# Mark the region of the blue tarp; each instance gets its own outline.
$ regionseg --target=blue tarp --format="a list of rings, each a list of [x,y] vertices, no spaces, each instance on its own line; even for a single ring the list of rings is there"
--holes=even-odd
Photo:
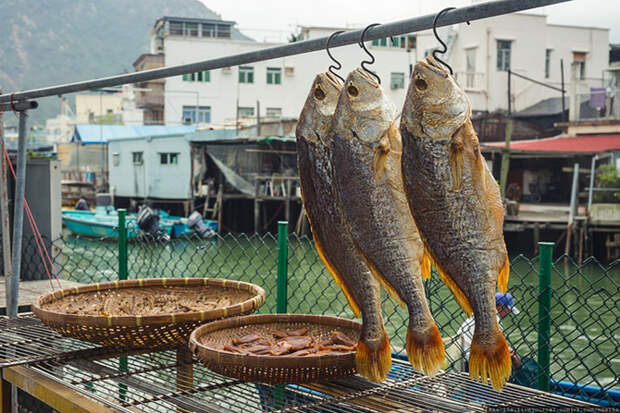
[[[89,124],[77,124],[75,128],[74,134],[72,138],[72,142],[80,141],[83,145],[96,144],[105,144],[109,141],[119,139],[123,139],[144,137],[148,136],[181,135],[195,131],[197,125],[179,125],[175,126],[157,125],[134,126],[128,125],[111,125]]]

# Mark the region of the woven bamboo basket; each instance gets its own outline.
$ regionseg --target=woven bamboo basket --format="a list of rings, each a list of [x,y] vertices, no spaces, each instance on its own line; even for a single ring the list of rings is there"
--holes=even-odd
[[[197,278],[152,278],[109,282],[92,284],[49,292],[37,298],[32,306],[33,313],[43,321],[47,326],[63,335],[107,346],[130,349],[141,348],[164,349],[186,344],[192,331],[206,322],[227,317],[252,313],[264,303],[265,292],[261,287],[248,283],[223,279]],[[251,298],[227,306],[204,311],[196,311],[151,315],[131,315],[107,316],[71,314],[47,310],[41,306],[69,295],[77,295],[88,292],[128,288],[173,287],[176,286],[189,287],[198,287],[207,286],[214,289],[219,289],[224,294],[232,294],[236,291],[245,291],[251,293]]]
[[[307,327],[309,335],[320,341],[329,337],[333,331],[339,330],[355,340],[360,336],[362,324],[351,320],[328,316],[300,314],[261,314],[230,318],[206,324],[196,329],[190,336],[189,345],[192,351],[207,368],[223,375],[243,380],[273,384],[303,383],[323,381],[355,374],[355,352],[347,352],[340,355],[278,356],[264,355],[248,355],[229,352],[221,349],[226,344],[230,344],[232,339],[251,334],[268,335],[275,331]]]

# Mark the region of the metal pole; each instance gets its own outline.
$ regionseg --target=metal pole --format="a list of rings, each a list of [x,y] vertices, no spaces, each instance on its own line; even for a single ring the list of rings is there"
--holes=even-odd
[[[287,275],[288,253],[288,241],[287,237],[288,231],[288,222],[284,221],[278,221],[278,242],[277,275],[277,292],[276,313],[287,313]]]
[[[61,95],[98,88],[147,81],[196,72],[235,66],[321,50],[325,48],[328,36],[310,40],[292,43],[256,51],[180,65],[160,68],[126,74],[19,92],[13,94],[14,100],[23,100],[46,96]],[[451,10],[444,13],[437,27],[449,26],[454,24],[477,20],[534,8],[565,2],[570,0],[496,0],[467,6]],[[368,30],[365,37],[368,41],[425,30],[432,28],[435,14],[430,14],[374,27]],[[337,35],[331,40],[330,47],[338,47],[358,43],[363,30],[356,30]],[[0,95],[0,102],[9,102],[11,94]]]
[[[502,199],[505,198],[506,194],[507,181],[509,169],[510,161],[510,147],[511,137],[513,130],[513,119],[508,119],[505,130],[505,146],[502,151],[502,155],[500,175],[500,188]]]
[[[593,191],[595,179],[596,163],[598,158],[598,155],[594,155],[592,158],[591,165],[590,178],[590,182],[588,198],[588,207],[587,209],[589,215],[591,211],[591,210],[593,194]]]
[[[546,242],[538,242],[540,252],[539,261],[539,292],[538,303],[539,307],[538,322],[538,363],[539,367],[538,382],[538,389],[542,391],[548,392],[550,385],[550,322],[551,288],[552,254],[554,243]]]
[[[563,59],[560,60],[561,74],[561,87],[562,107],[562,120],[564,121],[568,120],[566,118],[565,112],[566,114],[565,105],[565,94],[566,90],[565,89],[564,72]]]
[[[9,289],[7,292],[7,315],[11,317],[17,316],[18,308],[19,283],[20,277],[23,228],[24,205],[26,174],[26,118],[27,116],[25,112],[19,112],[18,149],[16,180],[14,199],[12,260],[12,271],[9,284]]]
[[[512,70],[508,69],[507,74],[508,86],[507,84],[508,98],[508,116],[512,115],[511,114],[511,71]]]
[[[9,286],[12,268],[11,267],[11,247],[10,243],[11,239],[10,234],[10,215],[8,203],[8,191],[7,170],[7,166],[5,158],[5,144],[4,137],[3,114],[4,113],[0,112],[0,171],[0,211],[2,224],[1,228],[2,238],[2,248],[3,272],[5,279],[5,292],[10,290]],[[8,296],[6,296],[6,305],[8,308]]]

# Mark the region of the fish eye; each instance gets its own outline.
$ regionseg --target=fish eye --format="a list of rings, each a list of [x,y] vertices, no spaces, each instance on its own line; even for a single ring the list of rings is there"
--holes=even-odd
[[[323,100],[325,97],[326,96],[324,91],[319,87],[316,87],[314,93],[314,97],[319,100]]]
[[[421,91],[422,91],[427,89],[427,85],[426,81],[420,78],[417,78],[414,83],[417,89]]]
[[[351,85],[349,85],[347,89],[347,93],[351,96],[354,97],[358,96],[359,92],[357,88],[355,86]]]

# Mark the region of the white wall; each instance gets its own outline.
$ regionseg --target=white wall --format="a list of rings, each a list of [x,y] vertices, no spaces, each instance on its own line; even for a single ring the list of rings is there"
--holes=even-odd
[[[143,138],[139,139],[114,140],[109,142],[109,149],[108,154],[110,186],[115,187],[115,196],[146,198],[179,199],[188,199],[190,192],[190,152],[189,143],[181,136],[170,136],[168,137],[155,137],[148,140]],[[170,153],[179,153],[177,164],[161,165],[159,154],[163,152]],[[143,151],[143,165],[133,165],[132,152],[139,152]],[[114,153],[119,153],[119,166],[114,165]]]
[[[87,95],[76,95],[76,118],[77,123],[89,123],[89,114],[91,113],[96,117],[108,115],[108,110],[111,110],[111,113],[116,115],[121,113],[122,109],[122,100],[123,98],[121,94],[115,94],[111,95],[105,94],[91,94]]]
[[[588,51],[587,77],[601,77],[602,70],[607,67],[608,30],[547,25],[545,15],[513,14],[474,22],[470,25],[458,25],[458,35],[449,58],[461,84],[465,85],[465,48],[477,47],[475,87],[467,89],[474,110],[488,110],[507,109],[507,72],[496,71],[496,40],[512,40],[512,70],[529,77],[559,85],[559,58],[565,58],[565,80],[569,82],[572,51]],[[165,123],[178,124],[182,122],[182,105],[211,106],[211,123],[218,124],[235,121],[237,98],[241,107],[256,107],[256,101],[260,100],[261,116],[265,116],[267,107],[281,108],[283,117],[297,117],[316,73],[326,71],[331,62],[324,51],[249,64],[254,67],[254,84],[238,84],[238,67],[233,67],[227,72],[222,69],[211,71],[209,83],[183,81],[182,77],[168,78],[165,84]],[[408,83],[410,65],[424,57],[424,51],[439,46],[430,31],[417,33],[417,48],[408,52],[401,48],[370,47],[376,57],[376,63],[370,67],[381,76],[384,89],[399,109],[402,105]],[[199,38],[167,37],[164,42],[166,66],[173,65],[257,50],[277,45],[267,43]],[[547,97],[559,96],[558,92],[515,78],[512,83],[513,111],[521,110]],[[333,49],[333,54],[343,63],[342,77],[357,66],[367,56],[356,44]],[[282,67],[282,85],[271,85],[266,83],[266,67]],[[390,90],[390,72],[405,73],[405,89]],[[550,79],[544,79],[545,48],[553,48]],[[311,28],[306,34],[306,38],[322,37],[336,29]],[[285,73],[284,67],[294,67],[294,75],[288,77]],[[446,40],[448,28],[444,28],[441,36]]]
[[[488,110],[507,109],[507,72],[497,70],[497,40],[511,40],[511,70],[522,75],[559,87],[561,83],[560,59],[564,59],[564,74],[567,85],[570,80],[573,51],[586,53],[586,79],[580,82],[580,89],[584,92],[589,91],[589,86],[600,86],[601,82],[602,72],[608,65],[609,30],[583,27],[547,25],[546,16],[521,13],[517,13],[477,21],[468,26],[463,24],[459,26],[459,34],[451,60],[454,69],[461,76],[466,69],[465,49],[476,46],[476,82],[479,87],[467,90],[474,110]],[[513,76],[512,82],[512,111],[519,111],[549,97],[560,97],[561,93]],[[549,78],[545,78],[545,49],[552,49]],[[465,84],[464,76],[459,79],[461,84]]]

